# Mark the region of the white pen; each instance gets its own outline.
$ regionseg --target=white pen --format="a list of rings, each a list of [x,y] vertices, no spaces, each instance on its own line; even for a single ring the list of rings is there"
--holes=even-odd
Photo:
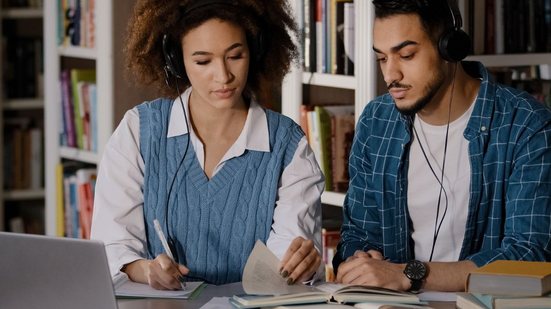
[[[173,261],[175,261],[174,256],[169,246],[166,238],[157,219],[153,219],[154,228],[157,234],[168,257]],[[180,281],[183,289],[187,288],[186,287],[186,283],[184,281]]]

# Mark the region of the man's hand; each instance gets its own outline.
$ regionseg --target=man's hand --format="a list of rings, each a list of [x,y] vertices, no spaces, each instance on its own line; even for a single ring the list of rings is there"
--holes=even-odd
[[[310,280],[320,265],[321,259],[319,252],[315,248],[312,240],[307,240],[301,237],[297,237],[292,241],[281,262],[280,267],[280,273],[284,278],[288,278],[287,283],[292,284],[296,282],[302,282]]]
[[[384,260],[383,255],[379,252],[371,249],[367,252],[357,251],[338,267],[336,282],[348,284],[354,284],[374,286],[404,291],[409,289],[411,284],[408,278],[403,273],[405,266],[404,264],[395,264]]]

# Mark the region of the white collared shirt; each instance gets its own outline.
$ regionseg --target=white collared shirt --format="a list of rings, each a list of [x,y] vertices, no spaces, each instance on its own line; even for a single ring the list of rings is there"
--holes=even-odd
[[[138,108],[133,108],[126,113],[107,144],[100,164],[96,187],[91,238],[104,241],[112,276],[118,275],[123,266],[133,261],[147,257],[143,207],[144,199],[143,192],[145,164],[140,153],[140,122]],[[281,260],[292,240],[299,236],[313,240],[316,249],[321,253],[321,206],[320,197],[324,187],[324,177],[304,136],[299,142],[293,158],[283,172],[278,185],[278,192],[270,235],[267,241],[267,247]],[[221,169],[227,160],[241,155],[247,150],[270,151],[268,127],[265,111],[255,102],[251,101],[246,120],[240,135],[223,157],[213,172],[213,176]],[[167,138],[188,133],[183,116],[181,104],[177,100],[171,109]],[[198,160],[204,170],[204,147],[189,124],[191,145],[194,149]],[[180,96],[188,116],[188,99],[191,92],[191,87]],[[323,278],[323,263],[317,271],[316,278]]]

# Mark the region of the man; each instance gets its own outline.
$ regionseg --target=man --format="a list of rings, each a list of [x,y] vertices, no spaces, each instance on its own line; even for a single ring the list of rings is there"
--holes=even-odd
[[[342,237],[333,263],[337,273],[336,281],[346,283],[372,285],[416,292],[420,290],[462,291],[469,271],[496,259],[551,261],[551,112],[528,94],[495,83],[480,63],[461,61],[470,50],[468,37],[461,29],[461,17],[455,1],[431,0],[374,0],[375,12],[373,47],[389,91],[368,104],[359,119],[350,158],[350,187],[345,201]]]

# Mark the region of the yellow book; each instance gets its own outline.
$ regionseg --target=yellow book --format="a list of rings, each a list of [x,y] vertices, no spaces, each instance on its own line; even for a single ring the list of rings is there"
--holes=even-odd
[[[502,260],[498,260],[477,269],[469,274],[466,284],[466,292],[472,293],[515,296],[541,296],[551,292],[551,263],[545,262],[515,261]]]
[[[64,237],[65,220],[64,219],[64,194],[63,189],[64,185],[63,180],[63,164],[59,162],[56,166],[56,236]]]

